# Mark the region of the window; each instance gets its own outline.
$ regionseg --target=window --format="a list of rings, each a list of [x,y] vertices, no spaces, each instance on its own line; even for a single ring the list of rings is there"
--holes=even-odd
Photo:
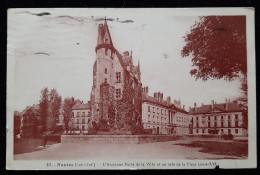
[[[116,80],[117,82],[121,82],[121,72],[116,72]]]
[[[238,121],[235,121],[235,127],[238,127]]]
[[[159,117],[157,115],[157,123],[159,123]]]
[[[208,120],[210,120],[210,116],[208,116]]]
[[[157,112],[159,115],[159,108],[157,108]]]
[[[235,117],[236,121],[238,119],[238,115],[236,113]]]
[[[148,115],[148,122],[150,122],[150,115]]]
[[[155,113],[155,107],[153,107],[153,113]]]
[[[163,114],[163,110],[161,108],[161,114]]]
[[[221,116],[222,121],[223,120],[223,116]]]
[[[78,118],[76,123],[79,124],[79,120]]]
[[[150,112],[150,106],[148,106],[148,112]]]
[[[228,120],[232,119],[231,118],[230,114],[228,117]]]
[[[82,119],[82,123],[84,124],[85,123],[85,119]]]
[[[223,127],[223,122],[221,122],[221,127]]]
[[[167,115],[166,109],[165,111],[165,115]]]
[[[106,75],[107,73],[107,69],[106,67],[104,72],[105,72]]]
[[[72,112],[72,117],[74,117],[74,112]]]
[[[82,115],[82,117],[85,117],[85,112],[83,112]]]
[[[79,117],[80,113],[81,112],[77,112],[77,117]]]
[[[119,99],[121,96],[121,89],[116,89],[116,99]]]
[[[235,133],[237,134],[238,133],[238,129],[235,129]]]
[[[214,116],[214,120],[217,120],[217,116]]]
[[[85,125],[82,125],[82,130],[85,130]]]

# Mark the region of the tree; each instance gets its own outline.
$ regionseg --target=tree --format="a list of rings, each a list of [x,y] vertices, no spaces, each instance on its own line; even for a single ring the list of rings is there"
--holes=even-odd
[[[29,136],[36,136],[38,133],[39,120],[38,115],[39,115],[37,109],[33,108],[35,107],[33,106],[26,108],[22,116],[22,126],[21,131],[22,129],[22,135],[26,137]]]
[[[20,134],[21,126],[21,117],[18,112],[15,112],[14,115],[14,136],[17,136],[15,135]]]
[[[48,111],[49,107],[48,104],[49,100],[49,96],[48,92],[49,92],[48,88],[45,88],[41,90],[41,98],[39,104],[39,114],[41,118],[40,126],[41,124],[42,126],[42,132],[45,132],[47,129],[47,123]]]
[[[53,126],[56,127],[56,125],[59,121],[59,117],[61,104],[62,99],[60,95],[58,93],[56,89],[51,89],[49,96],[49,107],[50,111],[49,111],[53,122]]]
[[[246,16],[202,16],[200,20],[193,25],[190,32],[184,37],[186,44],[183,48],[181,52],[182,57],[192,56],[192,66],[195,68],[190,71],[191,75],[196,77],[196,80],[201,78],[204,82],[210,78],[215,79],[219,79],[223,78],[227,80],[232,80],[236,77],[241,73],[246,76],[247,74],[246,42]]]
[[[75,101],[73,97],[69,98],[65,98],[63,104],[63,118],[66,132],[67,131],[69,130],[69,126],[72,116],[72,107],[75,105]]]

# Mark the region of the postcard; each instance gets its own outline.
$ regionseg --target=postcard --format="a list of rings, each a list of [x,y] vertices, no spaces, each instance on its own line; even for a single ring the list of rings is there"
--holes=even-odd
[[[235,168],[256,168],[256,98],[254,8],[235,8],[133,8],[129,9],[99,8],[24,8],[8,10],[7,85],[7,133],[6,168],[10,170],[63,170],[130,169],[194,169]]]

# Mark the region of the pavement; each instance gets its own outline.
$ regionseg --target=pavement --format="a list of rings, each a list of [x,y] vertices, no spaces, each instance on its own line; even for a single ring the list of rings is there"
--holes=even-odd
[[[207,153],[199,152],[199,148],[195,148],[187,147],[179,145],[174,145],[180,143],[187,143],[190,141],[184,140],[179,141],[175,141],[159,142],[152,143],[134,144],[110,144],[70,143],[60,143],[49,145],[45,148],[39,149],[38,151],[14,155],[14,160],[83,160],[104,159],[102,160],[110,159],[108,160],[115,159],[113,160],[120,159],[170,159],[190,159],[188,160],[197,159],[241,159],[241,157],[237,157],[224,155],[216,155]]]

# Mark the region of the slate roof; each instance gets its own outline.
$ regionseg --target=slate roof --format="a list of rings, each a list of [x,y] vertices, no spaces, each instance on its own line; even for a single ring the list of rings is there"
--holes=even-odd
[[[90,104],[88,103],[86,104],[78,104],[74,105],[72,109],[75,110],[81,110],[86,109],[90,109]]]
[[[197,107],[196,111],[195,108],[191,108],[190,114],[202,114],[211,113],[209,112],[213,110],[215,109],[220,111],[221,112],[237,112],[242,111],[242,107],[238,104],[234,103],[227,103],[227,110],[226,107],[226,103],[221,103],[223,104],[215,104],[213,105],[213,109],[212,109],[211,105],[204,105],[200,107]]]
[[[146,97],[143,93],[142,96],[142,100],[143,102],[147,101],[154,104],[163,106],[169,108],[174,109],[181,112],[185,113],[189,113],[183,109],[177,107],[173,104],[172,103],[168,104],[167,101],[163,100],[161,101],[163,102],[159,102],[156,98],[150,96]]]

